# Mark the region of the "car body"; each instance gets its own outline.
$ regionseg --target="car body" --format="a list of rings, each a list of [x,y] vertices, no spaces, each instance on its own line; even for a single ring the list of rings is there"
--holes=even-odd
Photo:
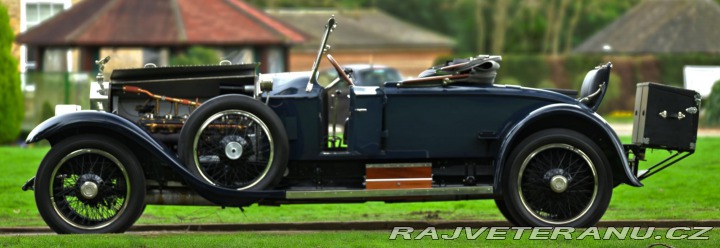
[[[53,147],[41,164],[37,175],[22,188],[34,189],[39,212],[51,228],[60,233],[124,232],[139,217],[145,204],[234,206],[373,201],[398,202],[482,199],[494,199],[504,216],[516,226],[591,226],[599,220],[609,203],[613,187],[622,184],[640,186],[643,175],[636,170],[646,148],[660,148],[686,154],[672,163],[693,153],[695,137],[689,132],[691,144],[656,146],[651,142],[624,145],[610,126],[596,111],[607,88],[611,63],[589,70],[578,99],[553,91],[492,83],[502,58],[495,56],[480,56],[436,66],[419,78],[370,86],[352,85],[353,81],[328,53],[328,58],[339,76],[332,84],[348,83],[349,116],[342,126],[343,146],[337,145],[339,133],[327,128],[340,110],[333,108],[332,85],[323,88],[316,80],[317,67],[325,49],[320,49],[312,71],[255,75],[255,64],[131,69],[113,71],[101,111],[84,111],[60,115],[43,122],[28,135],[27,144],[47,139]],[[683,99],[689,108],[669,116],[696,132],[698,102],[686,93]],[[331,17],[320,48],[325,48],[328,35],[335,24]]]
[[[349,119],[350,89],[349,85],[345,81],[335,83],[331,85],[334,79],[338,78],[338,72],[333,68],[328,68],[319,72],[317,79],[318,84],[326,89],[327,98],[330,103],[329,110],[332,114],[328,118],[328,132],[337,139],[328,142],[330,145],[339,147],[348,145],[343,139],[345,127]],[[355,86],[373,86],[383,88],[385,82],[398,82],[403,80],[403,77],[397,69],[383,65],[367,64],[351,64],[343,66],[345,72],[351,77]]]

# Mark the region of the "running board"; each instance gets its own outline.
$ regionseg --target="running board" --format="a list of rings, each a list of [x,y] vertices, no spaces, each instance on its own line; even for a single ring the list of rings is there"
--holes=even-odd
[[[440,196],[473,195],[481,195],[490,196],[493,192],[493,188],[490,184],[486,186],[448,187],[423,189],[389,189],[367,190],[325,190],[303,191],[286,191],[286,199],[342,199],[365,198],[396,197]]]

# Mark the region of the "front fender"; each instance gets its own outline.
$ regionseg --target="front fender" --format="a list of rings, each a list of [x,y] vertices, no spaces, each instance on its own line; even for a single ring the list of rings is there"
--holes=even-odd
[[[71,131],[81,133],[88,128],[101,129],[115,133],[120,133],[136,142],[138,138],[150,145],[158,145],[152,148],[163,150],[167,148],[154,141],[147,132],[128,120],[116,115],[104,112],[94,111],[79,111],[53,117],[43,122],[34,128],[29,134],[25,142],[29,144],[45,139],[49,140],[52,144],[56,142]]]
[[[585,125],[591,125],[588,127],[579,127],[585,129],[590,129],[594,130],[596,135],[606,142],[612,147],[613,156],[606,156],[611,165],[615,164],[612,169],[617,170],[617,164],[624,173],[619,173],[625,177],[615,179],[632,186],[640,187],[642,184],[633,173],[630,167],[622,144],[617,135],[607,122],[604,121],[600,116],[588,109],[577,105],[561,103],[544,106],[531,112],[527,116],[510,127],[502,136],[500,147],[495,162],[495,171],[496,179],[493,184],[494,192],[500,194],[502,190],[500,186],[503,179],[502,173],[509,155],[514,144],[520,141],[524,138],[523,131],[529,130],[542,121],[548,118],[566,117],[577,118]],[[571,129],[573,124],[566,124]],[[613,172],[617,178],[618,172]]]
[[[81,111],[53,117],[45,121],[32,130],[25,141],[30,144],[47,138],[53,144],[72,134],[83,134],[90,130],[100,130],[104,133],[113,133],[121,135],[134,144],[126,144],[144,149],[164,163],[171,167],[175,172],[182,176],[189,185],[202,196],[216,204],[223,206],[240,206],[247,205],[248,200],[256,200],[265,198],[280,199],[285,199],[285,191],[239,191],[222,188],[211,185],[193,175],[178,159],[174,152],[154,139],[144,130],[129,120],[110,113],[93,111]]]

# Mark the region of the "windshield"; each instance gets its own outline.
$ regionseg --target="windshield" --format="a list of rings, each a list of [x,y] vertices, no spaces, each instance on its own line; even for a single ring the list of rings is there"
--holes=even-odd
[[[401,76],[397,70],[390,68],[378,68],[374,69],[362,70],[354,74],[356,80],[356,84],[363,86],[382,86],[386,82],[395,82],[403,80]]]
[[[353,71],[351,76],[355,85],[360,86],[377,86],[382,87],[385,82],[393,82],[402,81],[402,75],[395,69],[386,67],[372,68],[372,67],[360,69],[350,67]],[[337,72],[332,68],[321,71],[318,77],[318,82],[321,86],[326,87],[335,79],[338,77]]]

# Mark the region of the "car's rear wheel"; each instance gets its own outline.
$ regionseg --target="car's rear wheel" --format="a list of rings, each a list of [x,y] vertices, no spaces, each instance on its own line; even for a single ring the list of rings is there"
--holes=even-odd
[[[585,136],[575,131],[564,129],[547,129],[534,134],[522,141],[514,150],[509,160],[508,170],[503,179],[503,198],[507,204],[507,211],[516,225],[529,226],[562,226],[585,227],[592,226],[602,217],[608,206],[612,193],[612,175],[606,159],[596,144]]]
[[[139,217],[143,211],[146,191],[144,173],[133,153],[121,143],[108,137],[97,135],[85,135],[69,138],[55,144],[43,160],[36,175],[35,192],[36,203],[40,214],[50,228],[59,233],[108,233],[125,232]]]
[[[505,217],[507,221],[514,225],[519,225],[517,221],[514,218],[509,212],[507,203],[505,203],[505,200],[501,198],[495,198],[494,200],[496,204],[496,206],[503,216],[504,217]]]
[[[265,189],[274,186],[281,178],[285,170],[288,156],[288,142],[285,130],[277,115],[268,107],[259,101],[246,96],[238,95],[224,95],[212,99],[206,102],[191,115],[182,129],[178,146],[178,154],[190,171],[210,184],[221,187],[238,190]]]

